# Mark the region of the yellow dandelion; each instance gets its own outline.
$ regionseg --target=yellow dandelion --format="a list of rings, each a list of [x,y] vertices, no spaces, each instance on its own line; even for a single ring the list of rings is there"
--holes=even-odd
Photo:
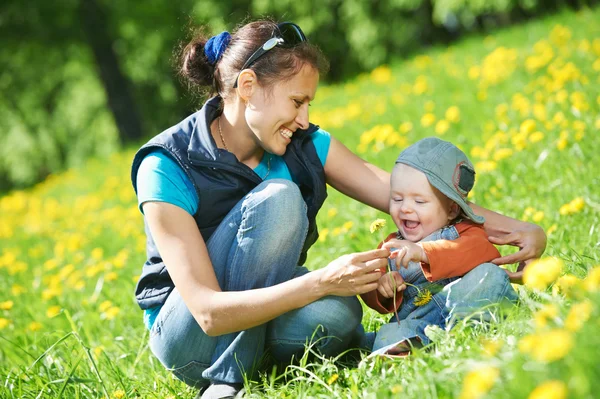
[[[579,291],[579,287],[583,281],[572,275],[568,274],[558,278],[555,284],[553,285],[552,290],[553,295],[557,295],[562,294],[568,297],[570,297],[575,293]]]
[[[535,313],[534,318],[535,325],[539,328],[543,328],[547,326],[548,320],[553,320],[558,316],[559,312],[558,307],[554,304],[545,304],[539,311]]]
[[[386,220],[384,219],[376,219],[376,220],[372,222],[369,229],[372,234],[378,231],[384,227],[386,226]]]
[[[481,73],[481,70],[479,66],[472,66],[468,71],[468,76],[470,80],[475,80],[479,78]]]
[[[325,229],[320,230],[319,235],[319,241],[322,242],[326,241],[327,237],[329,233],[329,229],[327,228],[323,228]],[[137,277],[136,275],[135,281],[137,282]]]
[[[425,305],[431,301],[432,299],[432,292],[427,289],[418,289],[418,292],[413,302],[417,307]]]
[[[107,320],[111,320],[113,319],[119,314],[120,310],[118,307],[112,306],[104,312],[104,314]]]
[[[26,288],[18,284],[14,284],[11,288],[11,292],[14,296],[18,296],[26,292]]]
[[[529,287],[540,290],[544,290],[559,277],[563,267],[563,263],[560,259],[552,257],[548,257],[546,258],[538,259],[530,263],[524,270],[523,277],[524,284]]]
[[[104,300],[99,306],[99,310],[102,312],[104,312],[112,306],[112,302],[109,300]]]
[[[331,385],[337,381],[339,377],[340,376],[336,373],[335,373],[327,380],[327,384],[330,385]]]
[[[11,321],[5,318],[0,317],[0,330],[5,328],[11,324]]]
[[[530,134],[534,132],[536,127],[536,121],[532,119],[528,119],[523,122],[520,126],[520,132],[526,134]]]
[[[429,112],[433,112],[435,108],[435,102],[434,102],[430,100],[424,104],[424,107],[425,111]]]
[[[405,134],[409,132],[413,129],[413,124],[410,122],[403,122],[399,127],[399,131],[404,134]]]
[[[41,330],[43,326],[40,322],[34,321],[33,321],[28,325],[27,329],[33,332]]]
[[[498,340],[495,340],[483,339],[481,345],[482,343],[482,348],[484,353],[489,356],[491,357],[495,356],[502,347],[503,345],[502,341]]]
[[[423,115],[421,119],[421,125],[424,127],[429,127],[433,125],[435,123],[436,119],[435,115],[434,115],[431,113],[427,113]]]
[[[124,396],[125,398],[125,392],[121,389],[116,389],[112,394],[112,399],[122,399]]]
[[[573,305],[570,310],[565,320],[565,328],[570,331],[573,332],[579,331],[590,317],[593,310],[593,303],[589,300],[584,300],[584,301]]]
[[[446,133],[448,130],[450,126],[449,122],[446,120],[441,120],[437,122],[435,127],[435,131],[438,135],[442,135]]]
[[[536,335],[531,334],[523,337],[518,343],[518,348],[521,353],[526,353],[524,354],[530,353],[533,349],[535,347],[537,338]]]
[[[563,358],[569,353],[574,345],[574,340],[571,332],[564,329],[555,329],[543,332],[533,335],[533,343],[527,352],[530,354],[533,359],[539,362],[546,363],[554,362]],[[527,348],[524,344],[523,348]],[[522,349],[520,345],[518,349]]]
[[[549,229],[548,227],[547,234],[548,236],[552,234],[557,231],[558,227],[557,224],[553,224]]]
[[[544,138],[544,134],[542,132],[538,131],[536,131],[529,136],[529,140],[531,143],[535,143],[540,141]]]
[[[7,300],[9,301],[0,302],[0,310],[7,310],[5,311],[11,310],[14,304],[15,303],[11,300]]]
[[[338,212],[337,208],[330,208],[327,213],[327,217],[331,219],[332,218],[336,216]]]
[[[559,138],[559,139],[556,144],[557,149],[561,151],[562,151],[567,147],[568,143],[567,139],[565,138]]]
[[[348,232],[353,226],[353,222],[351,221],[347,221],[342,225],[342,229],[344,232]]]
[[[497,163],[494,161],[481,161],[476,163],[475,168],[479,173],[489,172],[495,170],[497,167]]]
[[[583,282],[584,289],[589,292],[594,292],[600,290],[600,266],[597,266],[590,270],[587,276]]]
[[[381,84],[385,84],[390,82],[392,78],[392,73],[390,68],[386,65],[382,65],[372,70],[371,75],[371,79],[374,83]]]
[[[94,248],[91,252],[91,257],[96,260],[98,260],[102,259],[103,255],[103,249],[101,248]]]
[[[49,307],[46,312],[46,316],[49,318],[52,318],[58,315],[61,311],[61,306],[55,305],[50,307]]]
[[[585,200],[581,197],[577,197],[568,203],[561,206],[559,210],[559,214],[562,216],[568,215],[580,212],[581,211],[585,208]]]
[[[498,368],[491,366],[485,366],[479,369],[469,372],[464,378],[462,390],[460,395],[460,399],[476,399],[482,397],[491,390],[499,376],[500,372]]]
[[[509,148],[500,148],[495,152],[493,157],[495,162],[496,161],[500,161],[504,159],[508,158],[513,155],[513,150]]]
[[[392,386],[390,390],[392,394],[397,394],[402,393],[404,389],[402,385],[397,384],[397,385]]]
[[[568,393],[567,388],[564,382],[557,380],[548,380],[541,384],[532,391],[528,397],[528,399],[565,399]]]
[[[446,110],[445,114],[445,118],[450,122],[454,123],[458,123],[460,120],[460,111],[458,107],[456,106],[451,106]]]
[[[532,216],[532,220],[537,223],[541,222],[544,218],[544,212],[542,211],[538,211]]]

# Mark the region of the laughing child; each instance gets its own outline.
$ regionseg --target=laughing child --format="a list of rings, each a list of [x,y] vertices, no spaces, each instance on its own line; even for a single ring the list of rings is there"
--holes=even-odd
[[[424,330],[428,326],[449,327],[456,318],[464,317],[483,306],[508,300],[514,301],[516,296],[503,269],[489,262],[499,257],[499,252],[489,241],[483,228],[484,218],[475,214],[466,201],[467,196],[474,184],[475,174],[474,167],[463,152],[451,143],[435,138],[426,138],[409,147],[400,154],[391,175],[390,214],[398,230],[387,238],[383,246],[393,251],[390,262],[391,272],[382,276],[377,289],[361,296],[367,305],[381,313],[399,312],[397,321],[396,316],[377,333],[373,348],[374,354],[407,354],[413,346],[418,346],[430,342]]]

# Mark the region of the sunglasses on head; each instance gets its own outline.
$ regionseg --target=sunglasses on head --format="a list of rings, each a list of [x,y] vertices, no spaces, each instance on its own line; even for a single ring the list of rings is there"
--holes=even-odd
[[[291,48],[296,46],[303,42],[307,41],[306,37],[298,25],[291,22],[284,22],[278,24],[271,38],[268,40],[252,54],[244,64],[241,71],[249,67],[270,50],[277,46],[285,48]],[[233,87],[237,89],[238,85],[239,73]]]

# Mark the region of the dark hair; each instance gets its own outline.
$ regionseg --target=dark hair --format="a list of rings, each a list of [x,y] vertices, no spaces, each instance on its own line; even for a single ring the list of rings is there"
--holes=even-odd
[[[214,66],[210,64],[204,52],[204,48],[209,38],[203,31],[197,31],[192,40],[184,46],[179,55],[178,73],[191,90],[211,95],[219,94],[224,100],[234,91],[233,87],[236,79],[243,65],[250,56],[271,37],[277,26],[276,22],[265,20],[248,23],[238,28],[231,36],[231,41],[221,57]],[[263,87],[270,88],[276,82],[289,78],[298,73],[306,65],[310,65],[323,75],[329,70],[329,64],[317,46],[304,42],[291,48],[276,47],[269,51],[249,67],[256,73],[259,82]]]

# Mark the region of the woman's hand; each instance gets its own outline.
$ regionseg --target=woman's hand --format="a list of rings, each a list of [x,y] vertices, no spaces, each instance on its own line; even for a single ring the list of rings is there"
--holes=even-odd
[[[519,265],[516,272],[507,272],[512,283],[521,283],[522,279],[523,271],[530,262],[540,257],[544,251],[546,246],[546,234],[539,226],[527,223],[523,223],[523,228],[501,236],[492,236],[488,237],[490,242],[497,245],[512,245],[519,248],[518,252],[492,260],[493,263],[499,265],[519,263]]]
[[[377,289],[379,280],[382,275],[382,269],[385,270],[387,263],[387,259],[390,254],[389,250],[385,249],[377,249],[369,251],[345,255],[331,262],[327,267],[318,270],[313,273],[320,273],[318,283],[327,295],[352,296],[368,292]]]

